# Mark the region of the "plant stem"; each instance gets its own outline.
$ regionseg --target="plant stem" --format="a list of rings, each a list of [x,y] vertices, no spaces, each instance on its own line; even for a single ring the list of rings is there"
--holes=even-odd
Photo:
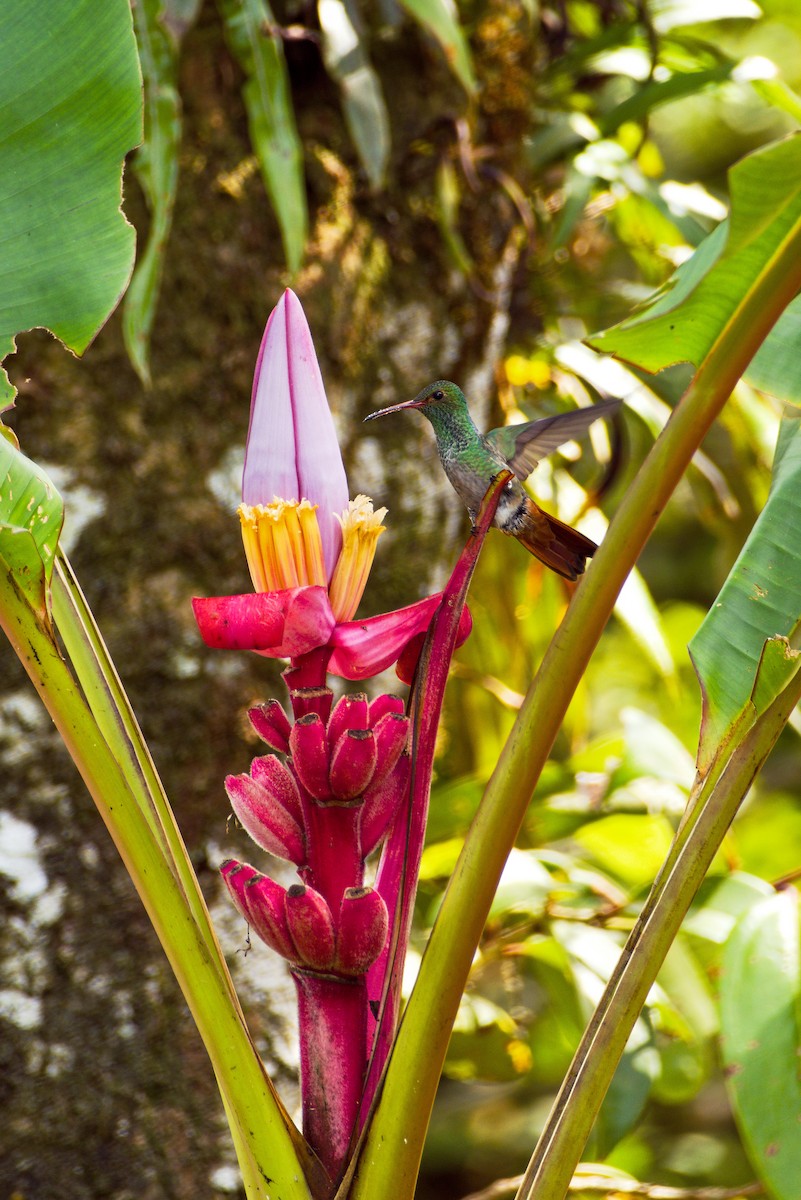
[[[302,1110],[304,1134],[334,1180],[338,1178],[347,1155],[360,1104],[367,1061],[366,983],[364,976],[348,979],[295,969],[291,972],[297,989],[300,1038]]]

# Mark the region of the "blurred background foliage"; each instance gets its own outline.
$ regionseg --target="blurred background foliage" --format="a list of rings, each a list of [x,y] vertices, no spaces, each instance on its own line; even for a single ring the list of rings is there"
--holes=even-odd
[[[601,357],[582,343],[662,285],[727,211],[726,169],[746,152],[801,125],[801,10],[794,0],[393,0],[268,4],[263,0],[136,0],[134,14],[145,84],[147,137],[126,180],[125,208],[140,232],[138,267],[121,312],[81,364],[66,364],[42,333],[23,338],[12,376],[21,393],[14,421],[26,452],[62,467],[65,495],[86,515],[73,557],[132,694],[209,891],[219,859],[236,851],[236,832],[226,832],[221,779],[255,752],[240,721],[249,702],[279,688],[269,665],[211,661],[200,654],[185,606],[189,594],[243,590],[246,576],[230,518],[259,329],[285,282],[295,285],[308,312],[350,468],[351,485],[392,510],[365,604],[372,611],[413,599],[446,571],[467,525],[441,480],[429,433],[399,417],[368,439],[357,420],[373,408],[409,397],[430,378],[449,374],[463,384],[484,427],[615,394],[627,402],[620,424],[539,468],[532,483],[537,499],[600,540],[608,517],[690,376],[680,364],[654,378]],[[581,1033],[670,842],[692,781],[702,702],[686,647],[716,595],[766,496],[779,416],[777,404],[742,382],[657,527],[575,699],[511,856],[463,1003],[427,1145],[420,1197],[460,1197],[522,1170]],[[801,867],[797,717],[764,770],[697,900],[633,1034],[585,1157],[644,1180],[683,1187],[733,1187],[756,1178],[734,1121],[721,1059],[719,992],[725,943],[738,917]],[[465,832],[528,684],[569,598],[568,586],[495,534],[488,541],[472,587],[473,635],[457,657],[444,713],[415,933],[421,949]],[[58,1196],[217,1195],[234,1190],[201,1133],[215,1102],[199,1064],[181,1096],[170,1094],[169,1046],[157,1038],[165,1064],[156,1091],[133,1064],[131,1130],[146,1130],[136,1157]],[[177,1150],[163,1149],[152,1128],[165,1097],[181,1116]],[[117,898],[99,927],[100,946],[113,948],[119,904],[136,904]],[[265,1010],[257,1031],[268,1059],[281,1061]],[[89,1111],[80,1151],[105,1144]],[[154,1015],[144,999],[138,1025],[153,1042]],[[53,1128],[47,1162],[68,1164]],[[245,998],[256,1010],[276,984]],[[37,1083],[16,1098],[37,1107]],[[8,729],[30,720],[6,707]],[[82,840],[94,834],[90,816],[80,818]]]

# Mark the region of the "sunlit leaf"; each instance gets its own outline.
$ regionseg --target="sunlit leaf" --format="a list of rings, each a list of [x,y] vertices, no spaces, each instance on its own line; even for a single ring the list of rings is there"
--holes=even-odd
[[[52,573],[55,554],[63,521],[63,503],[59,494],[43,470],[20,452],[14,439],[6,434],[0,438],[0,569],[10,572],[20,593],[42,618],[47,612],[47,591]]]
[[[630,706],[622,709],[621,718],[624,726],[626,747],[625,766],[627,770],[672,782],[687,790],[692,786],[694,775],[694,763],[692,757],[679,740],[666,726],[648,713]]]
[[[632,637],[663,678],[671,681],[675,676],[675,666],[665,636],[659,611],[641,573],[635,568],[625,581],[615,605],[615,615],[628,630]],[[589,514],[581,527],[600,544],[609,523],[600,511],[596,509]]]
[[[779,1200],[796,1200],[801,1174],[801,1140],[798,1135],[801,1112],[801,1085],[798,1068],[801,1045],[798,1022],[801,982],[799,947],[798,896],[787,890],[769,897],[752,908],[737,925],[725,949],[720,985],[722,1045],[728,1087],[749,1156],[760,1177]]]
[[[7,0],[3,7],[3,31],[0,40],[0,228],[4,231],[0,270],[0,359],[12,352],[16,333],[38,326],[47,327],[75,353],[82,353],[113,310],[128,280],[133,263],[135,234],[121,212],[121,174],[124,157],[141,138],[141,82],[128,0],[111,0],[99,5],[92,0]],[[0,371],[0,401],[13,395],[4,373]]]
[[[661,988],[688,1021],[696,1036],[703,1039],[715,1037],[719,1031],[719,1012],[713,997],[710,981],[697,957],[690,948],[688,939],[682,933],[673,943],[659,972],[658,981]]]
[[[659,1059],[645,1021],[641,1018],[635,1023],[611,1085],[607,1093],[595,1126],[594,1137],[597,1151],[604,1155],[632,1128],[642,1111],[652,1085],[660,1070]],[[578,924],[556,921],[552,926],[555,937],[567,950],[573,960],[573,970],[580,993],[584,996],[588,1010],[596,1005],[619,957],[620,947],[619,941],[606,931]]]
[[[663,861],[672,840],[672,827],[665,817],[617,813],[583,826],[573,837],[583,851],[596,863],[615,878],[630,886],[645,886],[652,881]]]
[[[664,33],[681,26],[727,19],[756,19],[762,15],[760,7],[751,0],[649,0],[649,17],[658,33]]]
[[[453,0],[400,0],[404,7],[441,45],[451,69],[469,93],[473,93],[476,88],[476,81],[469,47],[460,23]]]
[[[689,645],[704,696],[704,715],[699,753],[699,767],[707,766],[740,719],[749,720],[764,711],[798,668],[798,659],[785,639],[792,637],[801,621],[801,418],[787,415],[781,423],[770,496],[714,605]]]
[[[509,911],[522,912],[538,915],[544,911],[547,900],[554,888],[554,881],[548,870],[541,863],[533,852],[513,849],[510,853],[496,892],[490,912],[490,916],[496,918]]]
[[[782,250],[786,241],[801,225],[801,137],[792,137],[765,147],[748,156],[730,170],[731,214],[729,225],[721,225],[701,245],[687,264],[659,291],[645,309],[607,331],[589,338],[591,345],[655,372],[674,363],[688,361],[699,365],[730,318]]]
[[[296,127],[283,46],[276,21],[266,0],[217,0],[224,19],[227,40],[246,77],[243,94],[248,114],[251,139],[280,229],[287,263],[292,272],[299,267],[305,246],[308,222],[302,148]]]
[[[145,142],[134,161],[134,168],[146,195],[151,214],[151,222],[146,247],[137,264],[123,307],[123,334],[128,355],[140,378],[146,384],[150,383],[149,349],[151,332],[155,314],[178,181],[178,150],[181,128],[180,101],[176,86],[176,43],[165,27],[162,0],[137,0],[133,7],[135,25],[143,74],[145,102]]]
[[[695,946],[706,944],[703,958],[704,964],[719,968],[720,958],[720,948],[724,946],[738,920],[756,904],[773,893],[770,885],[757,877],[743,872],[733,872],[720,878],[709,877],[702,885],[683,923],[683,933],[689,935]]]
[[[776,879],[787,873],[794,871],[801,860],[801,811],[796,794],[788,788],[786,792],[761,794],[757,805],[747,806],[739,816],[734,829],[734,839],[737,855],[744,869],[769,879]]]
[[[346,122],[372,187],[378,189],[383,185],[390,148],[389,120],[380,81],[370,62],[361,36],[360,23],[352,0],[318,0],[317,6],[322,36],[322,52],[327,70],[339,85]]]
[[[791,116],[796,122],[801,123],[801,97],[782,80],[777,78],[769,78],[765,79],[751,79],[751,86],[763,100]]]
[[[797,297],[787,308],[752,360],[745,377],[752,386],[785,401],[801,406],[801,313],[801,297]]]
[[[464,996],[460,1005],[449,1045],[444,1071],[450,1078],[507,1081],[517,1078],[531,1063],[530,1052],[525,1044],[525,1055],[521,1055],[516,1023],[506,1010],[475,991]]]
[[[563,1077],[580,1038],[586,1018],[578,992],[569,957],[565,949],[553,938],[536,936],[527,940],[517,951],[515,964],[525,984],[533,987],[532,1003],[535,1007],[528,1037],[537,1080],[546,1085],[557,1085]]]
[[[656,108],[686,96],[692,96],[711,85],[723,83],[729,79],[736,67],[735,62],[727,62],[704,70],[674,73],[666,80],[645,82],[628,98],[607,114],[599,124],[603,136],[611,135],[627,122],[641,121]]]

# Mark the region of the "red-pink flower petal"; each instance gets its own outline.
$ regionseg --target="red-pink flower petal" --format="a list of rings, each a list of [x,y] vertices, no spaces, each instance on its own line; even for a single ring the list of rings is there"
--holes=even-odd
[[[397,661],[408,643],[418,635],[425,632],[441,600],[441,595],[437,593],[404,608],[358,621],[343,623],[336,626],[329,641],[334,649],[328,668],[330,673],[352,680],[360,680],[376,675]],[[458,645],[467,639],[471,628],[469,618],[460,625]]]
[[[272,657],[296,657],[328,642],[335,625],[326,588],[314,586],[269,593],[259,593],[192,599],[193,609],[204,642],[213,649],[253,650]]]
[[[287,501],[306,499],[317,505],[326,571],[330,578],[342,545],[341,529],[334,516],[348,507],[348,487],[337,439],[309,327],[299,299],[288,288],[270,316],[263,337],[255,369],[242,489],[243,502],[252,505],[270,503],[275,495]]]
[[[347,693],[340,697],[333,709],[328,720],[327,731],[329,746],[333,749],[342,735],[349,730],[354,729],[364,730],[368,728],[369,705],[366,693],[362,692]]]

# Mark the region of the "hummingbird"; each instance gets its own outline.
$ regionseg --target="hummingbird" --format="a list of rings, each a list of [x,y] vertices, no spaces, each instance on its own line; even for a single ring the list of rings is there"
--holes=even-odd
[[[493,479],[501,470],[511,470],[515,476],[503,488],[493,523],[507,535],[515,537],[531,554],[560,575],[573,581],[584,572],[587,560],[598,547],[590,538],[541,509],[528,495],[522,485],[541,459],[582,433],[599,417],[611,415],[619,406],[619,400],[607,400],[592,406],[523,423],[497,428],[482,436],[472,420],[465,395],[455,383],[439,379],[423,388],[415,398],[372,413],[365,421],[407,409],[419,409],[434,428],[440,459],[450,482],[466,506],[474,525],[481,502]]]

